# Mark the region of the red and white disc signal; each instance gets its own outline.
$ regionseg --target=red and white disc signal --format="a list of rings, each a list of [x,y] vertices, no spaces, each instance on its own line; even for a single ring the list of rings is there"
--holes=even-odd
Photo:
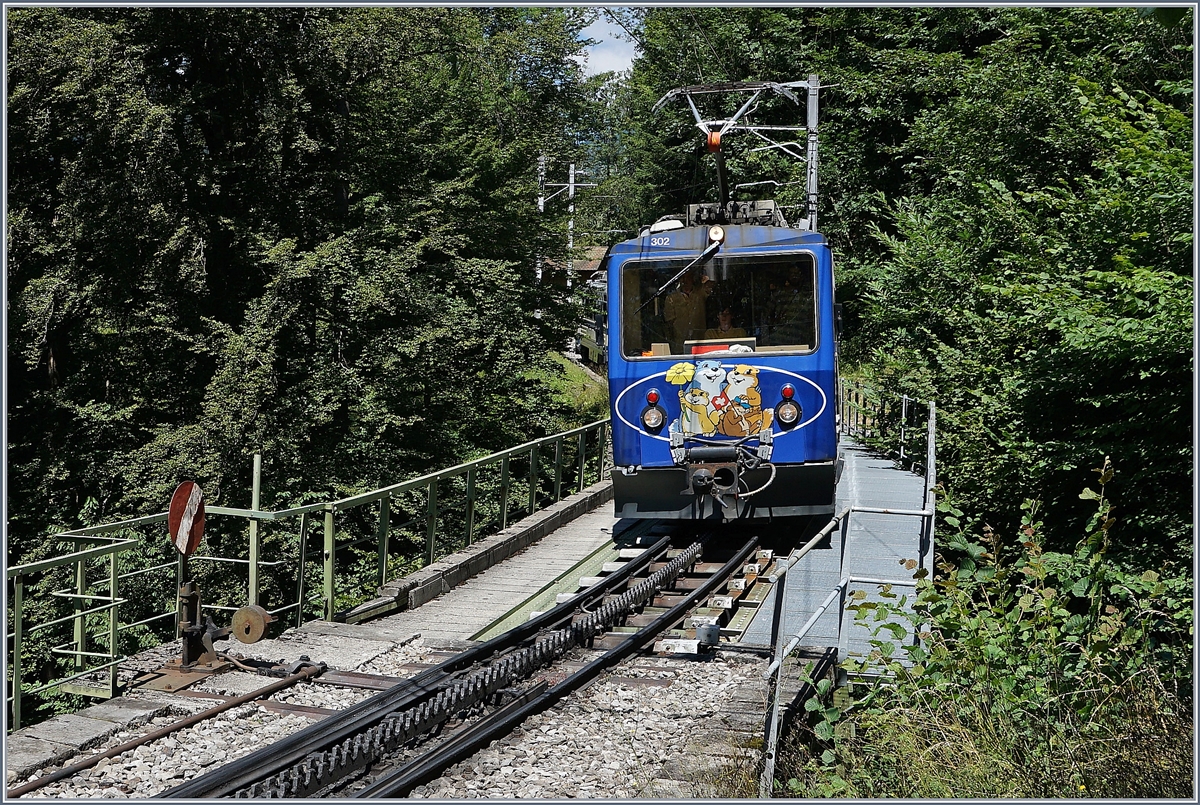
[[[198,485],[191,481],[185,481],[178,486],[171,499],[168,514],[168,526],[170,539],[178,551],[185,557],[192,555],[200,544],[203,534],[205,515],[202,491]]]

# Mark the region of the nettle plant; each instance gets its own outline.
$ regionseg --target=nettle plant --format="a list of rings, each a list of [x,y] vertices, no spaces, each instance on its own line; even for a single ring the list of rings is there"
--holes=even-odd
[[[1016,545],[1002,545],[1000,537],[985,524],[976,540],[948,491],[939,488],[940,520],[954,532],[943,538],[942,549],[959,555],[957,565],[942,558],[935,579],[918,570],[915,599],[881,589],[882,601],[866,601],[862,590],[847,604],[857,620],[876,624],[872,652],[866,659],[844,661],[842,666],[852,677],[885,672],[874,684],[858,686],[835,707],[829,681],[815,682],[816,695],[806,703],[812,735],[808,782],[789,780],[790,793],[849,794],[888,793],[888,783],[878,767],[869,775],[864,768],[882,758],[892,777],[912,775],[882,756],[899,747],[883,748],[877,732],[883,727],[894,733],[899,723],[920,734],[922,725],[935,724],[988,732],[992,746],[1004,746],[1005,762],[1015,769],[1046,766],[1049,790],[1093,790],[1094,777],[1113,765],[1096,754],[1104,743],[1116,740],[1130,728],[1157,733],[1166,720],[1185,718],[1191,686],[1192,590],[1191,578],[1162,579],[1155,570],[1128,571],[1105,559],[1116,518],[1104,489],[1115,473],[1107,457],[1097,472],[1100,490],[1085,489],[1081,497],[1098,503],[1084,536],[1071,554],[1044,551],[1040,503],[1026,500]],[[931,738],[916,734],[910,750]]]

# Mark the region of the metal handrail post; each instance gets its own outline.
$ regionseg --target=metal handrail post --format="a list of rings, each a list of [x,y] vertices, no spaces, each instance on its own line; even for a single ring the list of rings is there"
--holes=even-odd
[[[586,455],[586,432],[581,432],[577,438],[577,451],[578,481],[577,492],[581,493],[585,487]]]
[[[929,419],[927,429],[927,442],[926,459],[927,479],[924,500],[924,508],[931,513],[927,519],[926,535],[922,541],[921,567],[927,570],[932,559],[934,548],[934,513],[935,509],[934,490],[937,482],[935,444],[936,422],[936,403],[931,401],[929,405]]]
[[[603,481],[603,472],[604,458],[606,450],[607,432],[607,425],[603,423],[599,426],[598,437],[597,464],[597,482]]]
[[[387,562],[389,551],[390,501],[390,497],[385,497],[380,500],[380,511],[377,532],[379,570],[379,586],[386,584]]]
[[[118,660],[119,605],[121,600],[118,595],[118,581],[119,577],[117,553],[109,554],[110,566],[110,593],[112,601],[112,607],[109,612],[109,660]],[[109,698],[115,698],[119,693],[118,678],[118,665],[114,662],[109,669]]]
[[[309,513],[305,512],[301,514],[299,530],[297,596],[297,607],[296,628],[300,627],[303,623],[304,598],[305,594],[305,572],[307,556],[307,539],[309,520]]]
[[[847,507],[846,514],[841,523],[841,555],[839,559],[839,575],[843,578],[848,578],[849,574],[845,564],[845,557],[849,535],[849,527],[854,507]],[[838,659],[843,659],[847,656],[846,637],[843,626],[845,616],[846,596],[846,588],[843,588],[839,601],[838,634]]]
[[[334,510],[331,504],[325,511],[324,522],[323,567],[323,589],[325,616],[325,620],[332,621],[334,613],[334,576],[335,568],[334,555],[335,549]]]
[[[74,602],[74,607],[76,618],[73,626],[75,649],[78,653],[74,663],[76,671],[82,671],[84,666],[83,654],[87,649],[87,633],[85,623],[85,619],[81,614],[86,607],[85,600],[88,591],[86,563],[80,560],[75,566],[75,592],[79,596]]]
[[[22,672],[23,612],[24,584],[24,577],[18,574],[14,579],[14,607],[13,611],[14,625],[14,631],[12,661],[13,667],[12,685],[13,699],[12,709],[14,730],[21,726]]]
[[[562,462],[563,440],[560,436],[555,442],[555,460],[554,483],[554,501],[558,502],[561,498]]]
[[[536,505],[538,486],[538,480],[537,476],[539,452],[537,444],[535,442],[530,449],[529,493],[529,501],[528,512],[531,516],[536,510]]]
[[[510,474],[509,457],[506,455],[501,461],[500,500],[500,526],[501,530],[505,529],[507,525],[508,515],[508,498],[510,483]]]
[[[260,541],[259,526],[257,518],[251,518],[249,525],[249,562],[248,605],[255,605],[259,604],[259,569]],[[253,456],[251,507],[252,511],[258,511],[260,503],[261,471],[261,452],[256,452]]]
[[[862,387],[860,382],[855,381],[855,394],[856,422],[857,426],[855,435],[862,436],[865,419],[863,415],[862,400]]]
[[[466,498],[465,529],[466,545],[473,545],[474,523],[476,492],[476,469],[473,467],[468,469],[466,476]]]
[[[431,565],[435,562],[436,540],[438,512],[438,482],[435,478],[430,480],[428,488],[427,529],[427,554],[428,560],[427,564]]]
[[[784,669],[782,661],[775,672],[771,705],[768,711],[769,724],[767,730],[767,742],[764,753],[765,764],[760,781],[759,792],[760,798],[772,798],[775,764],[775,751],[778,743],[780,707]],[[771,643],[776,657],[782,657],[784,633],[783,629],[784,599],[786,584],[786,575],[779,577],[772,587],[776,597],[775,601],[773,631]]]

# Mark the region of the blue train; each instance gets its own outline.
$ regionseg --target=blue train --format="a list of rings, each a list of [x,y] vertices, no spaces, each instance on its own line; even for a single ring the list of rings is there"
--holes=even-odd
[[[618,517],[728,520],[832,513],[838,472],[837,323],[832,257],[828,241],[816,231],[816,76],[803,84],[756,83],[684,88],[666,96],[685,95],[717,160],[720,201],[689,206],[685,214],[662,218],[638,237],[612,246],[604,262],[607,278],[607,368],[612,418],[614,506]],[[730,132],[756,129],[738,118],[764,90],[796,98],[791,89],[808,86],[808,120],[806,157],[808,168],[806,216],[789,225],[774,201],[730,201],[726,188],[719,140]],[[751,93],[751,99],[733,119],[703,121],[693,98],[714,91]]]

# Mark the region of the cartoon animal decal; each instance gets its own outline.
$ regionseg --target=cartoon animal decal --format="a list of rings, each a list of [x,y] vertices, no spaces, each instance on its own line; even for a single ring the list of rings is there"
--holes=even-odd
[[[723,435],[734,437],[743,437],[748,436],[752,433],[751,426],[747,418],[747,414],[750,406],[745,396],[732,401],[724,410],[718,425],[718,432]],[[759,412],[761,418],[761,408]]]
[[[729,412],[730,423],[725,430],[733,431],[725,435],[745,435],[760,433],[769,429],[773,419],[773,409],[763,409],[761,392],[758,387],[758,368],[742,364],[734,367],[727,375],[728,382],[724,392],[730,401]]]
[[[702,388],[692,383],[686,390],[682,389],[679,392],[681,411],[680,425],[682,431],[686,434],[692,434],[713,435],[717,430],[717,423],[713,418],[709,408],[709,394]]]
[[[720,410],[724,405],[725,400],[720,398],[725,384],[726,372],[719,361],[713,360],[705,360],[697,364],[692,381],[694,384],[698,384],[709,396],[709,414],[716,414],[718,419]]]
[[[721,435],[740,438],[770,431],[774,412],[771,408],[763,409],[761,392],[758,387],[758,368],[740,363],[727,371],[717,360],[704,360],[695,365],[681,361],[670,368],[666,375],[668,382],[681,386],[679,393],[681,416],[671,424],[671,430],[691,435]]]
[[[739,364],[729,371],[727,378],[728,382],[724,392],[731,401],[743,396],[749,397],[752,405],[761,406],[761,394],[758,389],[758,369],[744,364]]]

